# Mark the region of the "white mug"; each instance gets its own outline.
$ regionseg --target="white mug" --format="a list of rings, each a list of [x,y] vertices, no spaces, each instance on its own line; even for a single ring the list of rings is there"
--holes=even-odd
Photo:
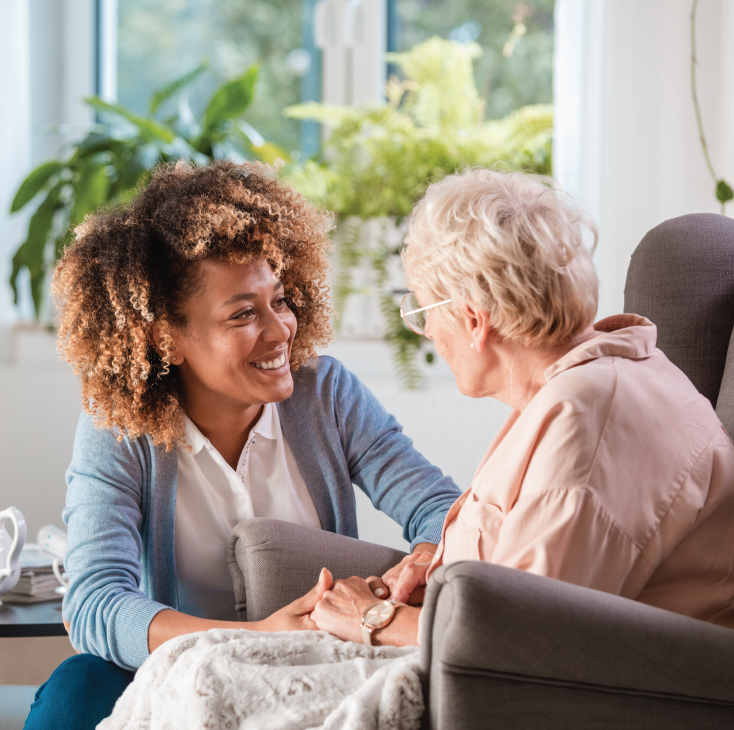
[[[14,588],[19,581],[21,572],[20,555],[26,540],[27,529],[25,520],[21,512],[13,506],[0,512],[0,595],[8,592]],[[8,521],[14,525],[14,534],[12,539],[6,527]]]
[[[60,584],[60,587],[55,590],[63,596],[70,583],[60,571],[60,567],[65,557],[68,547],[68,537],[66,532],[57,526],[49,524],[42,527],[39,531],[37,537],[37,543],[43,550],[53,556],[53,560],[52,567],[54,575]]]

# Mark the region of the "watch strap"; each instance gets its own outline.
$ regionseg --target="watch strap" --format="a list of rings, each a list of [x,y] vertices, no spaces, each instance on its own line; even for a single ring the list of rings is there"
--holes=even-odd
[[[373,645],[372,640],[372,634],[375,629],[371,626],[362,620],[361,626],[362,638],[362,643],[369,646]]]

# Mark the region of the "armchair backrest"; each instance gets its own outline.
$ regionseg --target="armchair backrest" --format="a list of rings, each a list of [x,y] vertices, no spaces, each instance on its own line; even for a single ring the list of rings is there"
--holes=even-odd
[[[734,219],[714,214],[690,214],[666,221],[648,232],[633,253],[626,280],[624,311],[645,316],[658,326],[658,347],[687,375],[698,390],[710,400],[730,435],[734,434],[734,345],[728,357],[734,326]]]

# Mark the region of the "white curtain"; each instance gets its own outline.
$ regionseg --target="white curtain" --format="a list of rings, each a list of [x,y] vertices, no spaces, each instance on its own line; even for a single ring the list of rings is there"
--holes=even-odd
[[[556,49],[554,87],[556,111],[554,159],[555,177],[588,206],[601,230],[596,259],[601,281],[599,318],[622,311],[624,284],[631,253],[648,230],[666,219],[693,212],[721,212],[699,143],[690,87],[690,16],[692,0],[556,0]],[[697,15],[698,91],[704,126],[717,176],[734,185],[734,0],[701,0]],[[728,204],[727,214],[734,217],[734,203]]]
[[[28,220],[29,211],[11,216],[8,211],[17,187],[33,167],[57,155],[65,143],[85,133],[93,122],[93,113],[81,100],[95,92],[95,32],[94,0],[2,0],[0,4],[0,144],[0,297],[0,329],[13,323],[19,315],[13,305],[8,280],[13,252],[23,240]],[[20,317],[32,317],[30,298],[26,292]],[[4,337],[0,332],[0,362],[4,356],[2,344]]]
[[[9,210],[15,190],[30,168],[31,151],[30,98],[30,55],[28,6],[26,2],[1,2],[0,7],[0,68],[4,70],[0,75],[0,171],[0,328],[15,320],[10,288],[7,284],[10,273],[12,253],[23,235],[28,218],[9,217]],[[3,360],[4,338],[0,335],[0,360]]]

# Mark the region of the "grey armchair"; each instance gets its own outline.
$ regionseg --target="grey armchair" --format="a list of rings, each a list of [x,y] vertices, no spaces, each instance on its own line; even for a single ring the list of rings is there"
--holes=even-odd
[[[537,730],[570,728],[666,730],[734,728],[734,631],[604,593],[481,562],[453,562],[437,571],[427,590],[422,623],[421,648],[427,707],[424,727],[440,730],[477,728]],[[690,215],[668,221],[647,234],[632,257],[625,294],[625,310],[646,316],[659,326],[659,346],[713,404],[730,434],[734,432],[734,327],[734,220],[714,215]],[[229,558],[241,617],[257,621],[311,589],[325,564],[338,576],[380,574],[403,556],[400,552],[353,539],[272,520],[256,519],[239,523],[230,542]]]

